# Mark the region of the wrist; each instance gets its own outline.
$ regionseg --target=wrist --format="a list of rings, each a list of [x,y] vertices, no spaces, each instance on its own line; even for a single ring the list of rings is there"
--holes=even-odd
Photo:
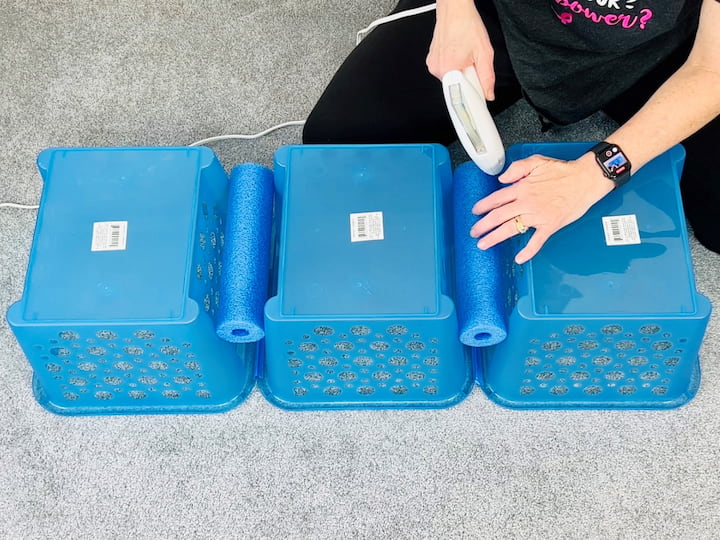
[[[620,146],[613,142],[601,141],[592,147],[589,152],[594,154],[596,163],[603,174],[614,183],[615,190],[629,181],[632,168],[632,164],[626,156]]]
[[[458,16],[467,16],[468,10],[477,13],[474,0],[438,0],[436,4],[436,15],[438,19],[443,19],[447,17]]]
[[[580,157],[576,161],[581,168],[583,177],[586,181],[586,186],[592,196],[597,200],[599,200],[615,189],[615,182],[606,176],[597,162],[594,152],[587,152]]]
[[[437,0],[436,5],[436,9],[445,9],[448,7],[462,5],[460,6],[472,5],[474,8],[474,0]]]

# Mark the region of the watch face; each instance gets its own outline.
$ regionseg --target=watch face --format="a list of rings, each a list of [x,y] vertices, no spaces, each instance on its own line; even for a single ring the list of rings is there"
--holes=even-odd
[[[628,161],[622,152],[616,146],[603,152],[604,160],[603,158],[602,164],[611,175],[619,175],[627,169]]]

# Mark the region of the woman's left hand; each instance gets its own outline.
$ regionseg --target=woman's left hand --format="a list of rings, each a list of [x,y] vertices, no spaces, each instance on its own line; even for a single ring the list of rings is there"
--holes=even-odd
[[[498,179],[509,186],[500,189],[477,202],[471,211],[477,215],[485,215],[470,229],[470,236],[479,238],[478,245],[479,249],[487,249],[521,232],[524,227],[535,229],[527,244],[514,258],[520,265],[533,257],[552,234],[581,217],[593,205],[614,188],[614,183],[603,175],[592,153],[588,153],[573,161],[563,161],[539,155],[534,155],[512,163]]]

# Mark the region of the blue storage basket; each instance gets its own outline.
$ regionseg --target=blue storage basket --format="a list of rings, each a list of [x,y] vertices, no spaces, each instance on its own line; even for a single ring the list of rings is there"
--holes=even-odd
[[[579,220],[556,233],[533,259],[521,267],[512,264],[508,281],[512,287],[507,340],[493,347],[475,350],[478,383],[489,397],[502,405],[515,408],[669,408],[684,404],[696,394],[700,379],[698,354],[712,307],[696,290],[678,183],[685,153],[678,145],[641,168],[629,183],[598,202]],[[573,159],[586,152],[590,145],[582,143],[516,144],[508,150],[509,162],[538,153],[562,159]],[[511,258],[520,246],[514,245],[507,256]],[[633,233],[639,233],[639,243],[633,243]]]
[[[284,408],[444,407],[459,402],[471,390],[473,382],[471,357],[458,341],[458,324],[452,295],[451,172],[448,151],[438,144],[367,146],[293,146],[281,148],[275,155],[276,227],[273,292],[265,307],[265,357],[258,381],[267,399]]]
[[[47,149],[37,158],[44,185],[22,299],[10,307],[6,317],[34,371],[34,387],[38,401],[49,410],[62,414],[209,412],[225,410],[239,403],[252,388],[256,355],[255,344],[232,345],[216,337],[214,319],[219,302],[227,176],[213,153],[206,148]]]

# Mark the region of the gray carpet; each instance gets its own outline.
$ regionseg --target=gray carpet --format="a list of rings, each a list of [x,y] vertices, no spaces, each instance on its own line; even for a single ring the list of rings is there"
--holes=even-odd
[[[30,389],[31,370],[4,319],[0,325],[0,538],[522,538],[717,538],[720,522],[720,325],[713,315],[701,353],[703,380],[698,396],[686,406],[672,411],[565,411],[521,412],[499,408],[477,389],[457,407],[436,411],[285,412],[267,403],[257,390],[240,406],[222,415],[64,418],[46,412],[34,400]],[[0,155],[0,201],[38,202],[42,183],[33,161],[42,149],[53,146],[183,145],[210,135],[254,132],[283,121],[304,118],[334,71],[354,44],[355,32],[390,9],[393,0],[306,0],[296,1],[224,0],[200,2],[3,0],[0,7],[0,125],[5,148]],[[20,297],[36,212],[4,208],[0,212],[0,312]],[[505,142],[597,139],[613,128],[601,114],[570,128],[542,135],[526,104],[520,103],[498,119]],[[229,141],[213,145],[226,168],[245,161],[271,162],[272,153],[280,144],[300,142],[298,127],[252,142]],[[720,258],[692,242],[699,290],[720,306]]]

